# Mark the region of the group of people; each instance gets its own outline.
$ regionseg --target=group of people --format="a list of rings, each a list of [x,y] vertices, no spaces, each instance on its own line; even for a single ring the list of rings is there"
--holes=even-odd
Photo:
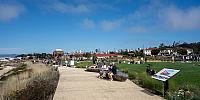
[[[113,81],[113,75],[117,74],[117,68],[115,64],[111,64],[110,66],[106,66],[106,64],[104,64],[101,68],[100,72],[98,73],[101,74],[97,77],[104,79],[102,78],[110,79],[108,80]]]

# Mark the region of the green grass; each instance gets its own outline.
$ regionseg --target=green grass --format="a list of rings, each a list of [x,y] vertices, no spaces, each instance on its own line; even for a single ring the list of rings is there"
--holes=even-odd
[[[157,72],[164,68],[169,68],[182,70],[179,73],[169,80],[172,81],[176,84],[179,85],[189,84],[193,84],[196,85],[200,87],[200,66],[196,66],[199,64],[200,64],[200,63],[182,63],[178,62],[174,63],[168,62],[151,62],[153,63],[137,64],[118,64],[118,68],[122,70],[124,69],[128,69],[129,73],[130,72],[142,73],[146,71],[146,66],[149,64],[151,64],[153,69],[155,69]]]
[[[173,63],[169,62],[150,62],[152,63],[138,64],[117,64],[118,69],[123,70],[128,70],[129,78],[129,79],[133,80],[136,84],[140,85],[145,88],[147,88],[151,90],[153,90],[154,93],[158,94],[162,93],[163,86],[162,82],[151,78],[151,77],[146,74],[146,67],[148,64],[152,65],[151,68],[153,68],[157,72],[164,68],[178,69],[181,71],[169,80],[169,92],[167,93],[171,93],[173,94],[178,92],[175,92],[180,90],[178,89],[182,89],[186,91],[188,90],[191,92],[193,92],[193,96],[190,96],[190,99],[200,99],[200,66],[198,66],[200,63],[200,62],[186,63],[177,62]],[[170,97],[169,95],[170,100],[174,97]]]
[[[86,66],[90,66],[94,64],[91,62],[78,62],[80,63],[76,63],[75,66],[78,68],[86,68]]]

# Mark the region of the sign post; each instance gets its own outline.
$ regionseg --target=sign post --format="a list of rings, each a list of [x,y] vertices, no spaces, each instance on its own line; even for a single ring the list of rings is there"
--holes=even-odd
[[[166,92],[167,92],[169,88],[169,84],[168,79],[169,79],[179,72],[181,70],[169,69],[165,68],[163,69],[151,77],[158,80],[163,81],[164,88],[163,91],[163,96],[165,97],[166,96]]]

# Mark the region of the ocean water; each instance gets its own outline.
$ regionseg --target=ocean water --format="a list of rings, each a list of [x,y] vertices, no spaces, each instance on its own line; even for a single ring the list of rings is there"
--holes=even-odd
[[[13,57],[17,56],[17,54],[0,54],[0,58]]]

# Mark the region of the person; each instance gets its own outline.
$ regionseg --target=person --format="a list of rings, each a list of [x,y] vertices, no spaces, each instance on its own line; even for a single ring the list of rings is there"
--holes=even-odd
[[[102,65],[101,69],[106,69],[107,67],[105,63],[103,64],[105,65]]]
[[[152,76],[157,72],[153,69],[150,70],[150,75]]]
[[[113,81],[113,75],[114,75],[111,70],[110,72],[109,70],[108,74],[109,80],[112,81]]]
[[[146,67],[146,71],[147,75],[150,75],[151,67],[150,69],[150,65],[149,63]]]
[[[108,70],[106,64],[104,64],[101,68],[100,72],[99,73],[100,75],[98,77],[103,79],[104,78],[106,77],[107,71]]]
[[[116,65],[113,65],[112,68],[112,72],[114,75],[117,74],[117,69]]]
[[[117,74],[117,70],[116,65],[112,65],[112,66],[109,71],[108,76],[111,82],[112,80],[113,82],[113,75]]]

